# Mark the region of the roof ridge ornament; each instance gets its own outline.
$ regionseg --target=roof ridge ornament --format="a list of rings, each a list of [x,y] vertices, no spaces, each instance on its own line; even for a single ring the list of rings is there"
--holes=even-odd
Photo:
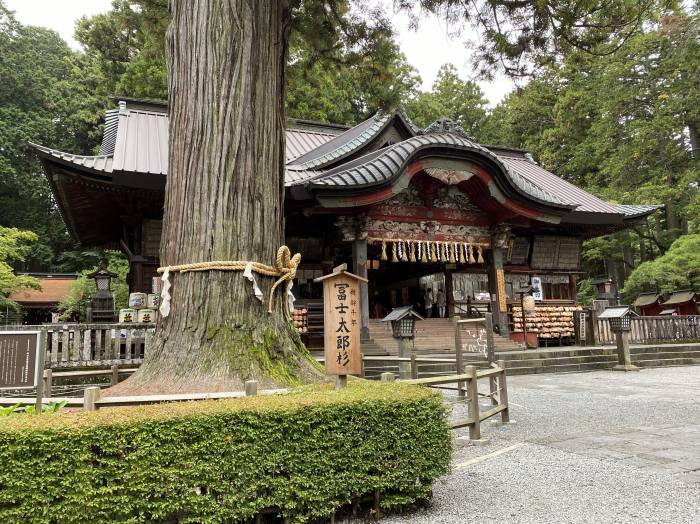
[[[440,118],[423,129],[418,131],[418,135],[422,135],[436,133],[446,133],[456,135],[471,141],[475,141],[474,137],[470,136],[458,123],[451,119],[447,118]]]

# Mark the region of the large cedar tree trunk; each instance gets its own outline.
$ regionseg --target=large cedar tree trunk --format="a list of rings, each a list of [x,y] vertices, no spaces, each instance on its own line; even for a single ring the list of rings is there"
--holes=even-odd
[[[289,26],[288,6],[285,0],[170,0],[172,21],[166,38],[169,79],[170,152],[161,249],[161,265],[221,260],[247,260],[273,265],[277,250],[283,243],[284,76]],[[246,379],[258,379],[263,387],[298,383],[318,379],[319,373],[283,313],[286,302],[282,285],[276,293],[274,314],[267,313],[267,299],[262,303],[253,296],[250,282],[239,271],[175,273],[171,278],[172,309],[169,317],[159,320],[157,332],[148,349],[144,364],[131,379],[114,388],[112,392],[218,391],[240,389]],[[260,275],[257,279],[266,298],[274,279]]]

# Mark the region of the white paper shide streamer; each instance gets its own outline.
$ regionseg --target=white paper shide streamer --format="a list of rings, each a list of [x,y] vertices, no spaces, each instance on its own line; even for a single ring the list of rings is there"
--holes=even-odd
[[[161,277],[162,282],[161,297],[161,304],[159,310],[161,317],[164,318],[168,316],[170,312],[170,306],[171,296],[169,291],[171,287],[169,279],[170,274],[169,267],[166,267]]]
[[[263,302],[263,294],[258,285],[255,277],[252,271],[253,262],[249,262],[246,267],[242,275],[247,278],[252,284],[254,294],[257,299],[261,302]]]

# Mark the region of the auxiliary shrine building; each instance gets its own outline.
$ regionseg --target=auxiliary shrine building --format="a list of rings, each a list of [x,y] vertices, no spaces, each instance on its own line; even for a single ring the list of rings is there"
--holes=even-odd
[[[433,302],[444,295],[445,315],[476,315],[487,309],[493,312],[494,327],[502,335],[523,338],[518,290],[534,283],[538,310],[528,323],[528,332],[536,332],[541,341],[567,342],[574,334],[573,319],[582,240],[618,231],[651,214],[656,206],[626,206],[607,203],[540,167],[526,151],[478,144],[450,121],[439,121],[424,129],[418,129],[402,111],[389,114],[380,113],[352,128],[293,120],[286,132],[286,245],[303,255],[294,288],[295,297],[309,311],[309,332],[322,328],[322,288],[313,281],[344,261],[352,271],[369,278],[361,290],[363,336],[367,337],[370,321],[394,307],[411,304],[423,311],[427,289],[432,289]],[[34,144],[70,233],[84,245],[122,250],[129,258],[131,291],[149,291],[157,269],[168,158],[168,118],[166,106],[127,98],[108,113],[99,156],[75,155]]]

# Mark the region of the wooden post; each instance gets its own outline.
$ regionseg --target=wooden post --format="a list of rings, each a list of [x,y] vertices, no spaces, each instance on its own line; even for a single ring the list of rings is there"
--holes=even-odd
[[[52,383],[52,369],[45,369],[44,372],[44,391],[43,393],[45,397],[49,398],[51,397]]]
[[[249,380],[245,382],[245,392],[246,396],[256,396],[258,392],[258,382],[255,380]]]
[[[618,358],[618,364],[612,369],[619,371],[639,371],[639,368],[631,363],[630,349],[629,344],[629,331],[616,332],[616,339]]]
[[[498,327],[499,335],[508,337],[509,332],[505,286],[505,280],[503,264],[504,258],[503,249],[494,245],[491,249],[490,263],[488,269],[488,279],[489,291],[491,295],[491,311],[493,314],[493,323]]]
[[[391,382],[395,381],[395,374],[390,372],[382,372],[380,376],[380,380],[383,382]]]
[[[501,413],[501,419],[502,423],[506,423],[510,422],[508,402],[507,384],[506,377],[506,362],[503,360],[497,360],[497,366],[503,371],[499,375],[498,381],[499,393],[499,404],[505,406],[505,408]]]
[[[463,357],[463,352],[461,332],[461,328],[458,316],[452,317],[454,328],[455,346],[456,368],[456,374],[464,374]],[[464,382],[458,382],[457,385],[459,397],[465,397]]]
[[[44,393],[44,371],[46,347],[47,333],[45,329],[39,331],[39,348],[38,355],[36,355],[37,361],[37,373],[35,377],[36,385],[35,413],[40,414],[42,410],[43,397]]]
[[[336,375],[336,379],[335,388],[336,390],[340,390],[346,388],[347,386],[347,375]]]
[[[491,312],[486,312],[484,315],[484,322],[486,334],[487,346],[487,359],[489,364],[492,364],[495,360],[495,347],[494,343],[493,322],[493,316]]]
[[[477,369],[473,366],[466,366],[464,374],[470,376],[467,385],[469,396],[467,400],[468,402],[468,413],[473,422],[469,427],[469,436],[470,440],[481,440],[480,424],[479,401],[478,392]]]
[[[411,351],[411,357],[410,355],[411,360],[410,364],[411,368],[411,378],[413,379],[417,379],[418,377],[418,371],[416,357],[414,348],[412,348]]]
[[[112,386],[116,385],[119,381],[119,368],[118,364],[113,364],[111,367],[111,384]]]
[[[100,400],[101,396],[101,391],[99,387],[89,387],[84,390],[84,396],[83,409],[86,411],[95,411],[99,408],[95,403]]]
[[[490,398],[492,406],[496,406],[500,403],[496,398],[498,387],[497,380],[494,375],[489,376],[489,382]]]
[[[369,340],[369,299],[367,275],[368,273],[366,265],[367,261],[367,238],[352,240],[352,248],[353,270],[356,275],[363,278],[359,283],[360,327],[360,340],[365,341]]]
[[[398,361],[399,371],[399,378],[403,380],[404,379],[408,379],[411,373],[412,362],[410,363],[400,360]],[[398,338],[398,349],[399,347],[398,355],[399,359],[405,358],[408,352],[406,347],[410,339],[404,337]]]

